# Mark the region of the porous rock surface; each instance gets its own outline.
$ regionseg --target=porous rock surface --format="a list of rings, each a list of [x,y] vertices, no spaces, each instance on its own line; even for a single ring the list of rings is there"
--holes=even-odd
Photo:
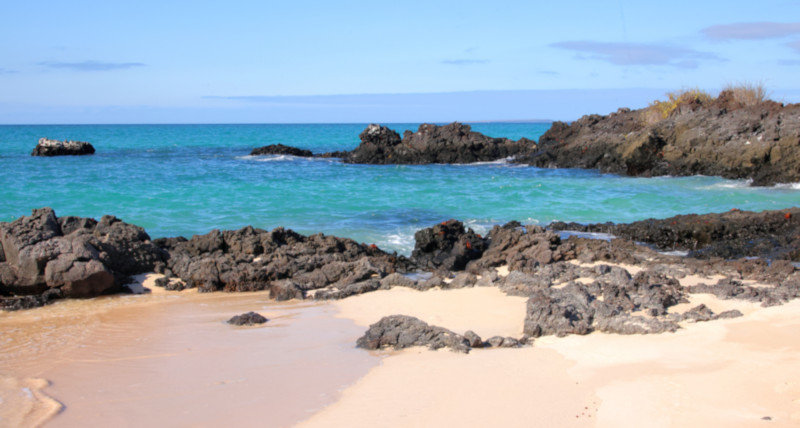
[[[234,231],[224,231],[214,230],[207,234],[194,236],[190,239],[180,238],[168,238],[156,240],[156,244],[169,254],[168,261],[158,269],[181,279],[187,288],[197,287],[200,292],[217,291],[250,291],[269,290],[273,298],[280,300],[304,298],[309,291],[320,290],[316,298],[324,299],[342,297],[358,292],[369,291],[377,287],[364,286],[364,282],[375,285],[378,279],[405,267],[405,259],[384,252],[375,246],[360,244],[350,239],[327,236],[320,234],[305,236],[288,229],[279,228],[269,231],[251,227],[247,227]]]
[[[375,246],[321,234],[306,236],[279,227],[270,231],[247,227],[234,231],[215,231],[190,238],[162,238],[151,242],[144,230],[107,215],[99,221],[76,217],[58,217],[46,207],[10,223],[0,223],[0,292],[4,309],[22,309],[41,305],[62,297],[87,297],[119,291],[127,276],[154,270],[168,277],[157,284],[175,290],[195,287],[204,292],[268,290],[274,299],[335,299],[400,286],[423,290],[432,288],[495,287],[508,294],[527,298],[523,339],[493,337],[484,341],[471,330],[462,336],[410,317],[392,316],[378,322],[358,344],[368,348],[417,346],[448,347],[461,351],[478,347],[517,346],[532,336],[586,334],[596,331],[621,334],[646,334],[676,331],[683,322],[700,322],[742,315],[737,310],[716,314],[701,305],[680,313],[673,308],[697,293],[710,293],[724,299],[749,300],[769,307],[800,297],[800,272],[791,261],[748,256],[748,246],[739,242],[778,242],[778,248],[791,247],[793,240],[781,241],[780,236],[793,232],[796,209],[759,213],[735,212],[714,217],[707,229],[684,229],[681,221],[654,221],[653,225],[620,225],[620,230],[631,230],[631,238],[593,239],[573,235],[567,238],[551,229],[514,222],[495,226],[483,237],[453,219],[419,231],[414,251],[409,259],[382,251]],[[668,242],[696,240],[700,233],[711,233],[710,243],[721,246],[729,242],[725,257],[709,256],[698,249],[686,257],[661,253],[636,241]],[[681,286],[680,281],[690,274],[709,279],[694,286]],[[504,266],[510,273],[501,276],[496,268]],[[758,221],[768,226],[746,228]]]
[[[746,106],[736,102],[731,91],[723,91],[718,98],[705,104],[697,102],[676,108],[666,119],[650,124],[645,119],[645,110],[621,109],[609,115],[587,115],[572,123],[557,122],[539,139],[538,150],[528,157],[518,161],[535,166],[553,168],[586,168],[633,176],[680,176],[703,175],[752,180],[753,185],[765,186],[780,183],[795,183],[800,181],[800,104],[785,105],[771,101]]]
[[[400,315],[385,316],[376,323],[371,325],[365,334],[357,340],[357,347],[372,350],[390,347],[397,350],[415,346],[426,346],[433,350],[446,347],[459,352],[469,352],[470,342],[463,336],[441,327],[431,326],[415,317]]]
[[[800,261],[800,207],[787,209],[750,212],[736,209],[723,213],[679,215],[664,219],[651,219],[624,224],[614,224],[610,223],[585,225],[574,223],[553,222],[549,227],[558,230],[609,233],[619,237],[650,244],[664,251],[688,251],[690,256],[700,258],[720,257],[724,258],[755,257]]]
[[[47,157],[52,156],[77,155],[90,155],[95,153],[95,149],[89,142],[75,141],[68,140],[68,141],[53,140],[45,138],[40,138],[37,145],[31,153],[32,156],[43,156]]]
[[[2,301],[3,307],[22,308],[47,303],[58,297],[91,297],[120,291],[128,276],[153,270],[155,264],[164,258],[163,252],[151,243],[149,236],[141,227],[125,223],[113,216],[104,216],[99,222],[93,219],[74,217],[57,217],[51,208],[34,209],[31,216],[24,216],[13,222],[0,224],[0,296],[4,296]],[[38,296],[19,299],[23,296]]]
[[[523,138],[517,141],[501,138],[492,138],[471,130],[469,125],[456,122],[447,125],[421,124],[416,132],[406,131],[401,138],[398,133],[384,126],[371,123],[359,136],[361,143],[352,151],[327,154],[331,156],[341,157],[345,163],[370,164],[460,164],[500,160],[531,152],[536,146],[534,141]]]

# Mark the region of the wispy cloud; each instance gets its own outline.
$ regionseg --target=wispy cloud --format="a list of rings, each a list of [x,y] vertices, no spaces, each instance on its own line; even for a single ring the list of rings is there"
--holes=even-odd
[[[744,39],[748,40],[761,39],[780,38],[800,34],[800,22],[783,23],[773,22],[746,22],[730,24],[717,25],[704,28],[701,32],[711,39],[720,40]]]
[[[145,66],[145,64],[137,62],[126,62],[120,63],[96,61],[68,62],[60,62],[44,61],[37,64],[38,65],[54,69],[64,69],[76,71],[108,71],[128,69]]]
[[[16,73],[16,71],[0,67],[0,75],[5,74],[12,74]]]
[[[473,65],[478,65],[485,64],[489,62],[488,60],[478,59],[456,59],[452,60],[444,60],[440,63],[447,65],[464,66]]]
[[[800,53],[800,40],[792,42],[786,44],[788,46],[793,49],[799,53]]]
[[[791,66],[800,66],[800,60],[780,60],[779,63],[780,65]]]
[[[714,54],[681,47],[651,44],[627,43],[613,43],[586,41],[566,41],[552,44],[549,46],[589,54],[588,56],[580,56],[579,59],[589,59],[606,61],[616,65],[666,65],[681,68],[697,68],[700,60],[722,60]]]

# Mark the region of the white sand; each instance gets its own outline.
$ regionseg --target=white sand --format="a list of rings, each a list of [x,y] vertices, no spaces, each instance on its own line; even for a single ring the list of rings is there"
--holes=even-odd
[[[470,329],[485,339],[496,335],[518,337],[522,334],[527,299],[522,297],[509,297],[495,287],[482,287],[447,290],[434,289],[423,292],[403,287],[396,287],[389,290],[381,290],[352,297],[333,303],[340,310],[340,316],[353,320],[357,325],[368,326],[380,320],[383,316],[395,314],[414,316],[430,324],[444,327],[461,334]]]
[[[469,355],[423,349],[389,352],[382,364],[344,392],[341,399],[299,426],[308,427],[346,426],[353,427],[434,426],[438,425],[523,427],[532,426],[675,427],[800,426],[800,300],[779,307],[763,308],[746,302],[720,301],[709,295],[693,295],[691,306],[702,302],[716,311],[738,308],[747,315],[737,319],[691,324],[674,334],[625,336],[601,334],[538,339],[532,348],[473,350]],[[406,314],[461,332],[468,328],[480,333],[485,331],[510,332],[519,327],[520,319],[498,322],[492,314],[518,314],[523,306],[521,299],[493,295],[480,296],[476,293],[493,289],[471,289],[425,292],[397,289],[387,292],[373,293],[336,303],[343,315],[363,325],[377,320],[381,315]]]

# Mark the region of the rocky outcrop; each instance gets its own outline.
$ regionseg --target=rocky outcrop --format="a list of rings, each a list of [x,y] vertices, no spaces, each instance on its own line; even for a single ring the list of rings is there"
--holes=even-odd
[[[668,315],[667,309],[681,302],[685,302],[685,293],[676,279],[648,272],[641,272],[633,277],[624,269],[605,266],[598,273],[594,282],[587,284],[569,281],[563,288],[541,287],[533,289],[527,305],[524,332],[533,337],[549,335],[587,334],[596,330],[610,333],[625,334],[646,334],[677,330],[679,327],[674,318]]]
[[[125,223],[112,216],[104,216],[98,223],[95,219],[72,217],[57,218],[54,211],[48,208],[34,210],[31,216],[23,217],[11,223],[0,223],[0,239],[3,256],[0,265],[0,295],[19,301],[19,296],[41,296],[35,302],[46,303],[57,297],[91,297],[120,291],[128,276],[153,270],[155,264],[163,259],[164,253],[152,244],[149,237],[142,228]],[[22,306],[35,303],[29,297]],[[15,307],[17,302],[3,305]]]
[[[95,149],[89,142],[52,140],[45,138],[40,138],[37,145],[31,153],[32,156],[53,156],[76,155],[90,155],[95,153]]]
[[[646,120],[647,110],[621,109],[607,116],[589,115],[571,123],[556,122],[539,140],[538,150],[521,162],[540,167],[557,168],[588,168],[613,173],[643,177],[670,175],[675,176],[705,175],[736,179],[751,179],[753,185],[761,186],[800,181],[800,104],[783,105],[768,100],[749,107],[733,102],[731,92],[722,92],[718,98],[706,103],[696,102],[679,106],[666,119],[650,124]]]
[[[287,155],[299,157],[309,157],[314,156],[310,150],[301,149],[280,144],[273,144],[253,149],[250,154],[251,156],[266,155]]]
[[[283,228],[268,231],[251,227],[246,227],[236,231],[213,231],[205,235],[197,235],[188,240],[181,238],[160,239],[155,242],[170,255],[165,265],[159,266],[161,272],[180,278],[187,288],[197,287],[200,292],[217,291],[247,291],[270,290],[272,297],[278,300],[302,298],[311,290],[321,290],[319,298],[331,298],[344,297],[358,291],[358,287],[368,290],[371,286],[362,284],[353,288],[356,284],[373,279],[379,279],[397,270],[405,270],[407,262],[405,258],[383,252],[377,247],[358,243],[350,239],[321,235],[304,236]]]
[[[267,318],[255,312],[249,312],[234,316],[227,321],[228,324],[239,326],[250,326],[263,324],[269,321]]]
[[[446,271],[463,270],[469,261],[480,258],[485,249],[485,240],[471,229],[466,230],[462,222],[455,220],[448,220],[432,227],[420,230],[415,233],[415,247],[412,253],[411,258],[415,265],[425,270],[441,269]]]
[[[365,334],[357,340],[357,346],[364,349],[373,350],[390,347],[396,350],[417,346],[426,346],[434,350],[446,347],[459,352],[470,352],[470,342],[463,336],[441,327],[431,326],[415,317],[400,315],[385,316],[376,323],[371,325]]]
[[[524,138],[517,141],[501,138],[492,138],[471,130],[469,125],[455,122],[444,126],[429,124],[420,125],[416,132],[406,131],[401,138],[398,133],[386,127],[371,123],[360,135],[361,143],[357,148],[349,152],[338,152],[332,155],[343,158],[344,162],[362,164],[462,164],[500,160],[528,153],[536,147],[535,142]]]
[[[618,237],[650,244],[663,251],[687,251],[691,257],[700,258],[720,257],[727,259],[746,257],[757,257],[774,260],[778,259],[800,261],[800,208],[757,212],[734,210],[723,213],[681,215],[663,219],[652,219],[617,225],[611,223],[583,225],[575,223],[555,222],[548,227],[558,230],[610,233]]]
[[[0,223],[0,304],[8,310],[35,307],[63,297],[87,297],[119,291],[127,276],[154,270],[167,276],[156,284],[174,291],[195,287],[204,292],[268,290],[275,300],[302,299],[335,299],[400,286],[419,290],[495,286],[509,295],[527,297],[523,339],[494,337],[484,340],[471,330],[462,336],[411,317],[393,316],[374,324],[358,344],[369,349],[412,346],[449,347],[461,351],[479,347],[513,347],[527,342],[531,336],[585,334],[597,331],[619,334],[649,334],[675,331],[684,322],[698,322],[740,316],[736,310],[716,314],[701,305],[680,314],[673,309],[696,293],[710,293],[724,299],[742,299],[774,306],[800,297],[800,272],[790,261],[759,258],[735,258],[706,257],[705,248],[729,244],[729,254],[742,257],[742,248],[760,247],[762,240],[780,249],[794,245],[797,209],[757,213],[734,212],[705,216],[685,216],[669,221],[649,221],[624,225],[591,225],[587,230],[598,228],[631,237],[602,240],[574,236],[564,239],[552,230],[513,222],[493,228],[484,238],[454,219],[417,232],[417,244],[410,260],[349,239],[320,235],[305,236],[280,227],[270,231],[249,227],[234,231],[215,231],[190,238],[163,238],[151,242],[144,230],[108,215],[97,220],[77,217],[58,217],[47,207],[10,223]],[[681,257],[657,252],[650,246],[681,243],[702,242],[710,245],[691,251],[696,257]],[[683,288],[679,280],[688,275],[724,278]],[[503,277],[495,268],[503,266],[510,272]]]

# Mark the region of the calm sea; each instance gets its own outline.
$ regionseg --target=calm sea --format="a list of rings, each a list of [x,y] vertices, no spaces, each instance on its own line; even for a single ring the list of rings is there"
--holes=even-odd
[[[791,184],[767,188],[750,188],[746,182],[707,177],[629,178],[582,170],[550,170],[508,164],[504,162],[463,165],[396,166],[346,165],[335,159],[303,159],[281,156],[249,157],[250,149],[276,142],[320,152],[354,149],[366,124],[294,125],[120,125],[0,126],[0,221],[11,221],[37,207],[50,206],[59,214],[95,217],[110,214],[143,227],[154,237],[202,234],[214,229],[234,229],[249,225],[266,229],[282,226],[307,234],[320,232],[349,238],[408,254],[413,247],[413,232],[450,218],[460,219],[481,233],[494,225],[512,220],[545,225],[555,220],[586,222],[623,222],[691,213],[721,212],[735,208],[746,210],[777,209],[800,205],[800,186]],[[41,158],[29,156],[39,137],[90,141],[98,151],[94,156]],[[534,123],[475,123],[472,128],[489,136],[538,139],[550,124]],[[388,124],[397,131],[416,130],[418,124]]]

